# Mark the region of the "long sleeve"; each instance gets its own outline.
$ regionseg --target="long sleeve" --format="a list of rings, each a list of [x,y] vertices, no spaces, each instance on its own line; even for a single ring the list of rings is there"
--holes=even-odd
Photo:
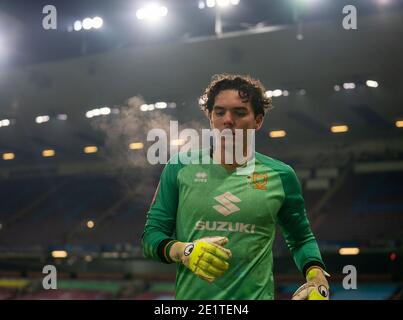
[[[161,175],[160,181],[156,190],[153,201],[147,214],[147,218],[142,238],[142,249],[145,256],[158,261],[164,262],[168,262],[164,256],[163,249],[168,242],[171,241],[175,230],[178,201],[179,188],[177,180],[178,173],[182,166],[176,159],[176,162],[171,160],[165,167]]]
[[[324,268],[324,264],[321,257],[317,242],[311,230],[307,216],[303,197],[300,184],[294,171],[291,167],[287,166],[289,170],[281,172],[281,177],[285,194],[285,198],[278,216],[278,221],[288,247],[298,268],[301,272],[305,272],[308,266],[313,265],[318,265]]]

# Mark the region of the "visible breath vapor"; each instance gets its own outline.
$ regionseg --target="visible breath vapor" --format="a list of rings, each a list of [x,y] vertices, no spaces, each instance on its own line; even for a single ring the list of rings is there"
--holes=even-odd
[[[161,166],[156,167],[148,162],[147,157],[147,150],[154,142],[147,142],[147,135],[150,130],[157,128],[164,130],[169,138],[170,134],[170,121],[177,120],[160,110],[156,110],[144,112],[140,110],[140,106],[146,103],[141,96],[136,96],[131,98],[126,101],[125,105],[121,106],[119,114],[112,114],[108,116],[98,117],[92,120],[91,123],[94,129],[103,132],[105,136],[105,142],[102,155],[114,169],[118,172],[122,182],[127,188],[131,195],[136,195],[153,194],[155,186],[155,180],[161,170]],[[181,124],[179,130],[187,128],[192,128],[201,133],[202,125],[196,121],[192,121],[187,123]],[[143,149],[131,150],[128,145],[135,142],[140,142],[144,144]]]

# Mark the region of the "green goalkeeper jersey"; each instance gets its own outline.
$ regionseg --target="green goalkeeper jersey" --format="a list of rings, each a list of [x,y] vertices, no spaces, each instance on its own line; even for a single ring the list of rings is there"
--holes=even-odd
[[[147,215],[147,219],[142,239],[142,245],[145,256],[164,262],[168,262],[164,256],[163,248],[170,238],[185,242],[190,242],[208,236],[226,236],[230,240],[226,246],[232,253],[232,257],[229,261],[230,266],[224,275],[211,284],[199,278],[182,264],[177,264],[176,287],[176,299],[274,299],[273,260],[272,248],[275,237],[276,225],[279,225],[296,264],[301,273],[308,264],[323,265],[317,243],[309,225],[299,182],[292,168],[281,162],[256,152],[253,170],[246,166],[246,172],[228,171],[221,165],[212,163],[209,151],[198,151],[191,154],[192,163],[184,164],[179,155],[173,156],[164,169],[153,202]]]

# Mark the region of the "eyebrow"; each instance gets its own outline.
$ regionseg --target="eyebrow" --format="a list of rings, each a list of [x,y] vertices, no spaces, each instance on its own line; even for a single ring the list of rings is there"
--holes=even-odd
[[[232,108],[233,109],[241,110],[248,109],[246,106],[239,106]],[[222,107],[222,106],[215,105],[214,107],[213,105],[213,109],[226,109],[226,107]]]

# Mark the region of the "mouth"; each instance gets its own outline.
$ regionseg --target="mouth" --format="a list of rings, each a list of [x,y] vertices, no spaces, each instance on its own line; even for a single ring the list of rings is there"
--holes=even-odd
[[[221,132],[221,140],[224,141],[226,142],[224,143],[234,143],[236,139],[235,133],[231,132],[225,133],[227,132]]]
[[[220,133],[222,136],[235,136],[235,130],[227,129],[222,130]]]

